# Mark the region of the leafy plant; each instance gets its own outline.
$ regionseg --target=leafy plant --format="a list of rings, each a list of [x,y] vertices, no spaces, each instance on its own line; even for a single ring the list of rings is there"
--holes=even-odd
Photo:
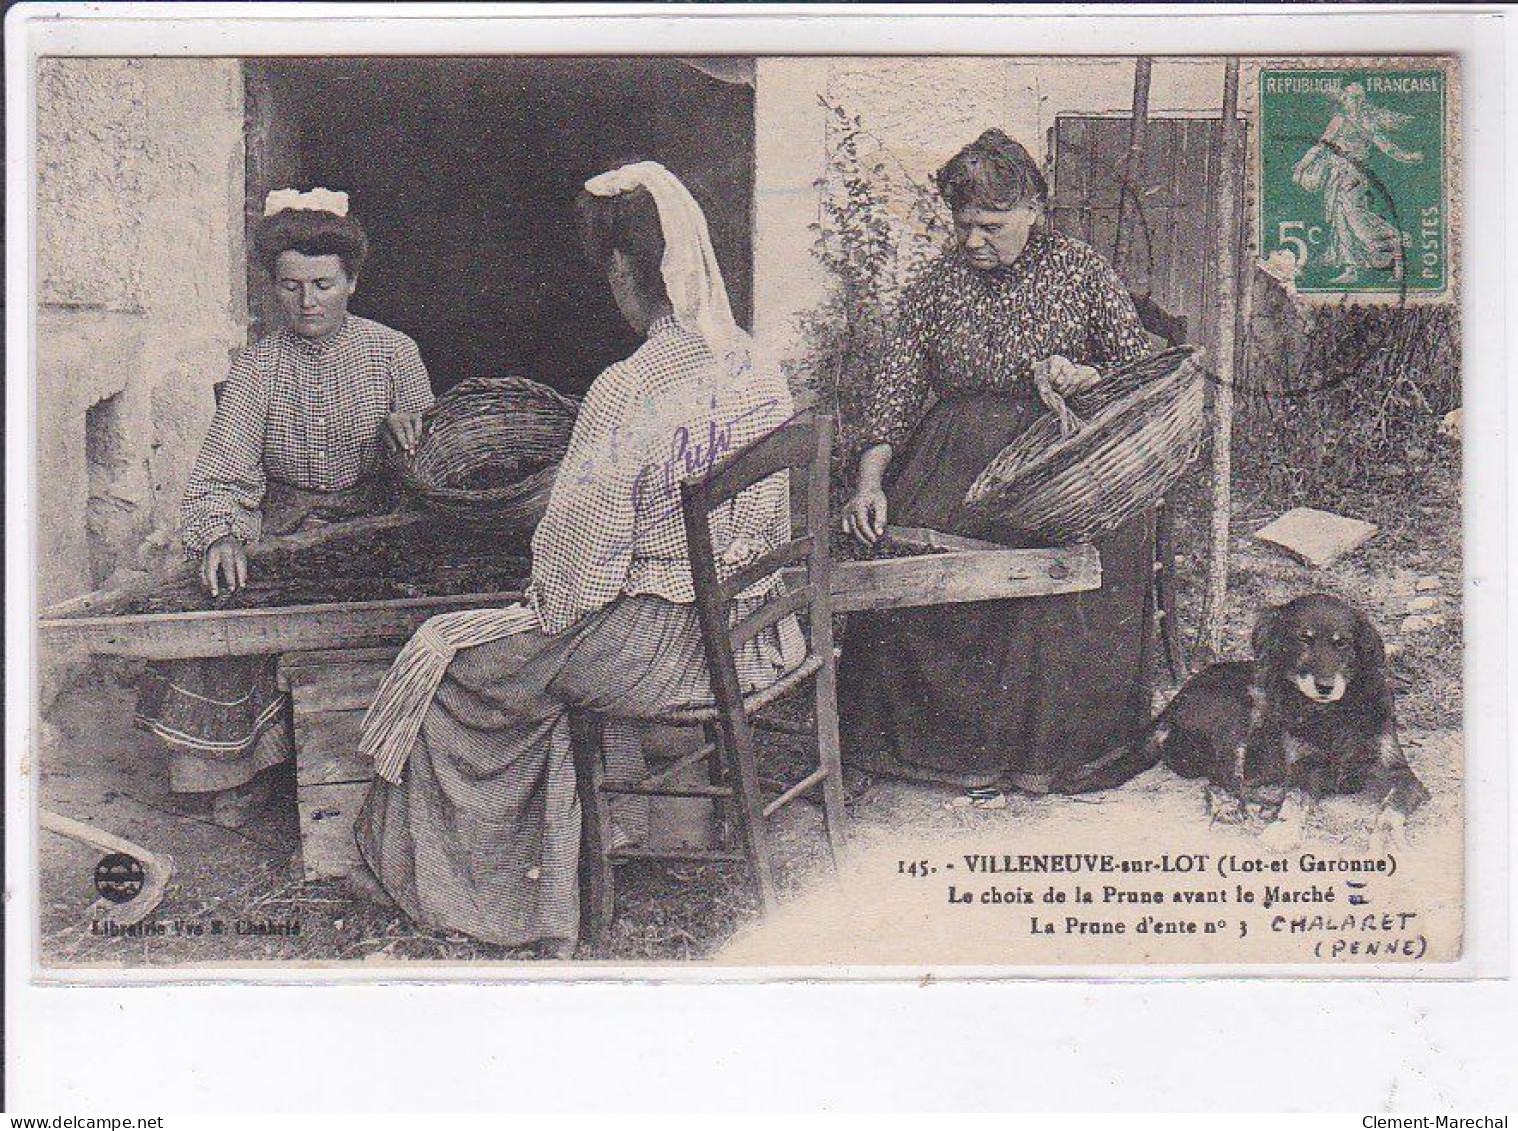
[[[840,426],[839,461],[847,466],[858,453],[863,404],[872,368],[879,360],[887,342],[894,298],[942,249],[949,227],[935,191],[917,180],[868,130],[861,117],[823,98],[819,100],[828,113],[826,169],[814,185],[819,195],[819,218],[812,224],[814,256],[827,272],[831,286],[826,300],[802,319],[804,350],[793,377],[837,418]]]
[[[1397,498],[1418,490],[1448,443],[1438,433],[1443,416],[1461,404],[1461,356],[1458,309],[1454,305],[1386,306],[1343,305],[1316,310],[1293,357],[1273,348],[1251,349],[1240,382],[1236,478],[1255,496],[1274,505],[1331,504],[1339,492],[1370,489]]]

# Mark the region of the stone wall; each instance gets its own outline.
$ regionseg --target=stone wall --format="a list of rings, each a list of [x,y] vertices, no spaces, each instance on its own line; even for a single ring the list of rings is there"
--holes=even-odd
[[[188,60],[57,58],[40,61],[38,78],[36,414],[39,597],[43,605],[93,588],[119,569],[159,564],[176,556],[177,508],[183,485],[213,409],[212,384],[225,376],[230,356],[246,339],[242,65],[231,59]]]

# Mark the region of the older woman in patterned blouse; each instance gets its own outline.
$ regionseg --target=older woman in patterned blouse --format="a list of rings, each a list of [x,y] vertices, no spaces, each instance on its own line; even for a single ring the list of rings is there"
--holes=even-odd
[[[957,240],[904,294],[885,356],[874,375],[864,420],[868,441],[859,463],[857,489],[843,513],[844,528],[866,545],[880,539],[888,522],[988,537],[1012,545],[1033,545],[1021,531],[979,525],[963,512],[964,494],[980,470],[1044,411],[1034,389],[1034,372],[1046,368],[1056,391],[1068,392],[1101,380],[1104,371],[1142,356],[1148,348],[1134,306],[1114,271],[1090,247],[1045,228],[1047,189],[1042,173],[1023,147],[998,130],[989,130],[940,169],[937,183],[954,216]],[[1098,541],[1104,570],[1101,590],[1074,596],[991,602],[860,616],[851,623],[839,676],[846,760],[856,768],[974,788],[1009,787],[1040,793],[1058,789],[1067,774],[1125,741],[1148,719],[1144,675],[1150,623],[1151,532],[1145,515]]]
[[[181,509],[181,535],[187,558],[199,564],[203,586],[212,596],[234,593],[248,581],[247,548],[265,534],[287,533],[312,520],[334,520],[382,509],[389,500],[374,473],[382,445],[410,449],[420,436],[420,414],[432,401],[430,382],[414,340],[398,331],[347,312],[367,250],[366,234],[347,212],[345,195],[310,193],[265,217],[256,235],[257,252],[270,274],[285,326],[238,354],[188,483]],[[260,808],[270,789],[260,772],[289,758],[284,696],[276,689],[273,656],[189,662],[151,666],[140,693],[136,723],[159,737],[170,751],[170,784],[174,792],[213,794],[213,815],[223,825],[242,825]]]

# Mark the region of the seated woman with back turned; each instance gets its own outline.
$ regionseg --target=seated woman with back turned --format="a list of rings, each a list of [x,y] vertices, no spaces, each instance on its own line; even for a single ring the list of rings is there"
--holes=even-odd
[[[788,389],[778,373],[754,368],[748,336],[734,323],[703,215],[685,187],[661,165],[644,161],[591,179],[577,202],[583,242],[605,274],[621,314],[646,339],[634,354],[597,377],[583,403],[546,512],[532,539],[531,610],[487,610],[433,618],[402,652],[365,725],[364,749],[375,755],[378,776],[359,820],[359,848],[386,892],[416,922],[511,947],[541,941],[560,953],[571,948],[578,934],[577,869],[581,823],[566,712],[577,706],[622,716],[647,717],[710,701],[677,484],[719,456],[705,442],[715,429],[734,451],[772,431],[793,413]],[[727,573],[790,537],[788,484],[783,474],[754,485],[714,517],[714,536]],[[373,725],[392,691],[422,684],[410,662],[435,647],[447,666],[414,733],[393,760],[389,739],[406,728]],[[739,675],[749,689],[766,686],[803,658],[804,646],[796,620],[790,618],[756,636],[738,655]],[[642,774],[643,758],[636,725],[609,725],[604,736],[608,778],[624,782]],[[614,809],[623,844],[640,839],[648,811],[627,804]],[[752,611],[777,579],[758,582],[737,604]],[[397,714],[415,721],[414,701]]]

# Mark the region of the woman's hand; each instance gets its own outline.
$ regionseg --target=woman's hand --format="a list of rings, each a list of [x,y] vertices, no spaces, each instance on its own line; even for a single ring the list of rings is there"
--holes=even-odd
[[[883,486],[883,477],[892,455],[891,444],[877,444],[864,452],[859,461],[859,480],[855,494],[844,507],[842,521],[843,529],[863,545],[872,546],[885,534],[888,521],[888,505]]]
[[[1324,148],[1323,142],[1320,141],[1309,148],[1295,164],[1292,176],[1294,182],[1300,184],[1306,168],[1318,159]]]
[[[229,594],[235,593],[247,584],[248,558],[242,543],[234,536],[229,534],[222,537],[208,547],[202,558],[200,574],[203,587],[214,597],[219,597],[223,590]]]
[[[403,451],[408,455],[414,455],[421,437],[422,425],[421,413],[411,412],[396,412],[386,417],[381,434],[387,449],[393,452]]]
[[[885,532],[888,518],[888,505],[885,493],[879,486],[869,487],[862,486],[843,508],[843,529],[864,545],[873,546]]]
[[[1047,367],[1047,377],[1050,387],[1062,397],[1090,388],[1101,380],[1101,373],[1093,367],[1075,363],[1056,353],[1040,364]]]

